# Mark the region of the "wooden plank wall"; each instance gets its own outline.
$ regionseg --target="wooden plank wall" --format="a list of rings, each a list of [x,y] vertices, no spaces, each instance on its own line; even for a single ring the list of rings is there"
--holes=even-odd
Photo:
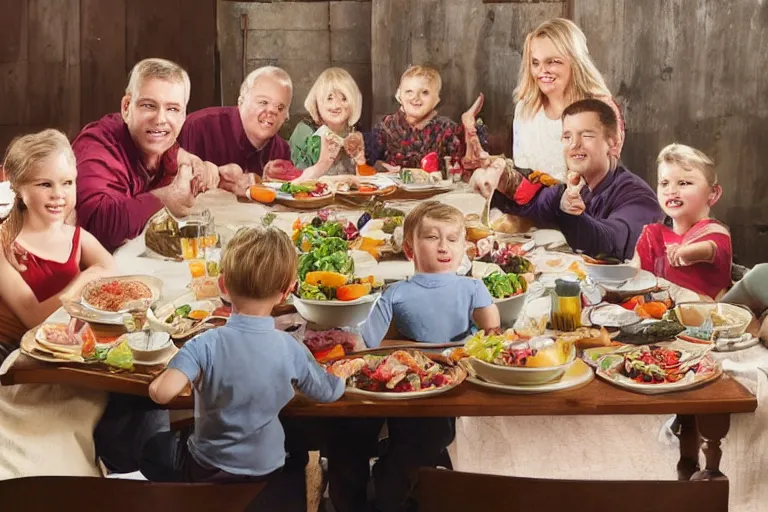
[[[768,46],[768,3],[751,0],[642,0],[574,0],[574,19],[586,33],[592,55],[625,110],[627,137],[622,157],[628,167],[653,184],[656,180],[655,157],[666,144],[680,142],[694,146],[714,158],[725,194],[713,211],[718,219],[730,226],[736,260],[748,265],[768,261],[768,81],[766,54]]]
[[[512,93],[516,85],[522,47],[526,34],[546,19],[565,15],[566,4],[560,0],[535,2],[520,0],[497,3],[484,3],[480,0],[374,0],[372,14],[372,52],[373,114],[375,120],[399,108],[394,96],[402,72],[411,64],[430,63],[441,70],[443,86],[439,111],[443,114],[458,120],[462,112],[471,105],[479,92],[485,92],[486,101],[482,116],[492,135],[491,145],[494,152],[509,152],[511,123],[514,110]]]
[[[135,62],[146,57],[165,57],[180,63],[189,71],[193,87],[189,107],[190,111],[219,103],[219,88],[216,76],[216,0],[0,0],[0,11],[5,19],[0,35],[0,151],[4,151],[13,136],[50,127],[59,128],[73,138],[83,125],[117,109],[126,85],[128,72]]]

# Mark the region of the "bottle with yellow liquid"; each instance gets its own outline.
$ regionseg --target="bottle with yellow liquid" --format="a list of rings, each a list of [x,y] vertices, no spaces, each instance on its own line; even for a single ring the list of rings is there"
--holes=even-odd
[[[581,326],[581,294],[580,283],[576,280],[563,279],[561,278],[555,280],[555,287],[551,294],[551,324],[553,329],[559,331],[570,332],[575,330]]]

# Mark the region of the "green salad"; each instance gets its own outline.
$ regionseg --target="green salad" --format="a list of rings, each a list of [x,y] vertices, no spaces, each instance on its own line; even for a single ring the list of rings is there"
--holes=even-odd
[[[346,241],[340,238],[334,237],[328,237],[320,240],[310,251],[300,255],[298,265],[298,276],[300,281],[304,281],[307,273],[313,271],[331,271],[349,275],[354,274],[354,261],[348,253],[348,246]]]
[[[280,191],[288,193],[293,195],[300,193],[310,193],[315,190],[315,186],[302,185],[286,182],[281,186]]]
[[[527,291],[527,281],[520,275],[512,273],[507,273],[496,271],[483,278],[483,282],[493,297],[497,299],[501,299],[521,294]]]
[[[486,336],[484,331],[479,331],[465,343],[464,350],[467,354],[471,356],[486,362],[493,363],[501,353],[504,347],[504,342],[508,340],[503,335],[496,335]]]

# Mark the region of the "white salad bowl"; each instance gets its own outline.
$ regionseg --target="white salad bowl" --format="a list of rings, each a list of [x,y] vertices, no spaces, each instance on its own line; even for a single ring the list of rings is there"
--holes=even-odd
[[[635,277],[638,271],[638,269],[629,264],[604,265],[592,264],[583,262],[587,274],[594,280],[599,283],[613,284],[625,282]]]
[[[548,367],[535,368],[497,365],[498,364],[489,363],[473,357],[468,358],[469,363],[476,374],[481,378],[492,383],[507,385],[527,385],[531,386],[549,383],[560,379],[574,361],[576,356],[576,350],[574,345],[571,345],[571,351],[567,360],[564,364]]]
[[[171,341],[169,332],[153,332],[148,336],[143,331],[123,334],[133,355],[135,362],[141,364],[146,364],[160,361],[172,351],[175,347]]]
[[[340,327],[356,327],[366,320],[376,301],[382,293],[376,292],[352,301],[302,299],[296,296],[293,297],[293,303],[299,315],[308,322],[329,328]]]
[[[494,303],[497,307],[499,311],[501,322],[501,326],[504,328],[512,327],[517,319],[521,315],[527,296],[527,291],[520,294],[501,299],[494,299]]]

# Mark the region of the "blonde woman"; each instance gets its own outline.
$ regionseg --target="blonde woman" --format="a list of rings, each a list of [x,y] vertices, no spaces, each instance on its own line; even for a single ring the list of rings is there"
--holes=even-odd
[[[290,138],[291,159],[296,167],[303,170],[301,179],[316,178],[325,175],[356,174],[357,165],[365,163],[362,135],[354,129],[360,118],[362,109],[362,95],[352,76],[346,70],[339,68],[329,68],[321,73],[307,95],[304,105],[311,118],[298,123]]]
[[[543,23],[527,36],[525,40],[517,87],[514,92],[516,105],[513,124],[513,160],[518,167],[540,170],[561,181],[565,180],[566,166],[562,148],[562,113],[567,106],[579,100],[590,98],[600,98],[615,109],[619,122],[619,139],[614,156],[618,158],[624,138],[624,123],[617,105],[613,100],[602,76],[593,63],[588,51],[586,37],[576,24],[567,19],[555,18]]]

